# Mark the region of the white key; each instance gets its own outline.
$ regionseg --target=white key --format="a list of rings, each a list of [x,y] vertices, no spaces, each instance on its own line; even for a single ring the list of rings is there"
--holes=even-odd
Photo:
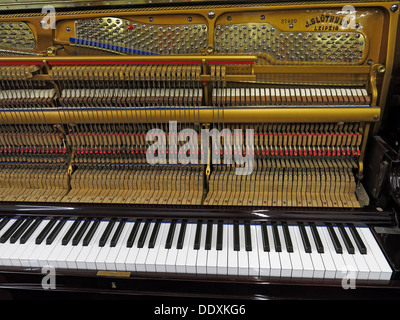
[[[257,230],[256,232],[257,225],[250,225],[251,237],[252,250],[247,252],[248,253],[249,269],[249,276],[259,276],[260,272],[260,267],[258,255],[258,243],[256,238],[257,236]]]
[[[138,229],[137,233],[132,246],[129,251],[126,257],[125,264],[125,270],[128,271],[136,271],[136,267],[135,262],[140,249],[138,248],[137,247],[138,241],[143,228],[145,222],[141,222]]]
[[[314,267],[311,259],[311,255],[305,251],[304,245],[302,239],[300,231],[298,227],[293,228],[293,229],[296,241],[298,245],[297,247],[298,249],[302,264],[303,268],[303,272],[302,277],[305,278],[313,278],[314,272]]]
[[[363,240],[364,244],[367,242],[370,250],[373,255],[381,270],[380,278],[378,279],[383,280],[390,280],[390,279],[392,275],[392,270],[380,248],[373,235],[370,229],[368,228],[358,228],[359,234],[363,234],[362,235],[366,241]]]
[[[222,243],[222,250],[217,250],[217,274],[226,275],[228,274],[228,225],[224,224],[223,223]]]
[[[324,252],[320,254],[325,267],[325,278],[332,279],[336,278],[336,267],[333,260],[327,241],[323,232],[323,229],[326,227],[320,226],[316,226],[318,233],[320,236],[321,241],[324,248]]]
[[[289,225],[288,227],[293,247],[293,252],[289,253],[292,265],[292,277],[298,277],[298,278],[302,277],[303,273],[303,267],[299,250],[299,245],[298,245],[294,229],[298,227]]]
[[[164,233],[168,233],[169,225],[170,224],[165,223],[161,223],[160,226],[159,232],[154,245],[154,248],[149,249],[149,250],[145,263],[145,268],[147,272],[156,272],[156,262],[157,256],[159,251],[162,246],[165,246],[165,242],[161,241],[164,239]]]
[[[238,275],[238,251],[234,251],[233,230],[233,224],[229,224],[228,227],[228,274],[231,275]]]
[[[246,249],[245,243],[245,239],[244,224],[239,224],[239,239],[240,249],[238,252],[238,269],[239,275],[248,276],[249,272],[249,268],[248,255]]]
[[[186,272],[195,274],[196,273],[197,255],[197,251],[199,250],[193,250],[194,246],[195,236],[197,224],[193,223],[193,225],[191,222],[192,227],[192,231],[190,237],[188,252],[186,259]]]
[[[335,279],[339,279],[343,278],[343,270],[347,271],[345,267],[345,262],[343,258],[342,254],[338,254],[335,249],[331,238],[328,229],[325,227],[320,227],[320,230],[319,228],[321,238],[324,237],[326,245],[326,247],[324,246],[326,253],[331,255],[333,263],[335,264]]]
[[[211,248],[208,252],[207,261],[207,274],[217,274],[217,270],[218,260],[217,262],[218,255],[218,251],[216,250],[217,238],[218,224],[214,223],[216,224],[213,224],[212,235],[211,244]]]
[[[178,253],[177,244],[179,236],[180,226],[181,225],[177,223],[171,247],[168,251],[167,255],[166,264],[166,271],[175,273],[176,271],[176,262]]]
[[[2,257],[7,254],[7,251],[11,248],[9,247],[13,246],[10,242],[10,238],[4,243],[0,243],[0,265],[5,265]],[[7,231],[18,219],[12,217],[2,229],[1,232],[1,236],[5,234]]]
[[[177,273],[186,273],[186,259],[188,255],[188,251],[190,250],[190,241],[191,233],[192,235],[194,229],[193,228],[194,224],[188,223],[187,222],[186,227],[185,236],[184,236],[182,249],[178,250],[178,253],[176,263],[176,269]]]
[[[354,279],[358,278],[358,272],[357,265],[352,254],[349,254],[342,238],[342,236],[339,231],[337,226],[333,226],[333,228],[336,234],[340,244],[342,248],[342,256],[345,264],[344,269],[341,270],[341,274],[342,278],[345,277],[355,278]]]
[[[115,246],[110,248],[109,252],[105,261],[106,269],[110,271],[117,271],[116,262],[119,252],[123,249],[122,248],[126,247],[126,241],[124,242],[125,237],[128,232],[128,225],[126,221],[125,223],[122,230],[117,242]]]
[[[134,226],[136,221],[127,221],[126,224],[126,232],[124,236],[120,245],[120,249],[116,258],[115,259],[115,267],[117,271],[126,271],[125,262],[127,258],[127,256],[131,248],[128,247],[127,244],[128,239]]]
[[[264,251],[263,240],[261,226],[257,226],[256,228],[257,236],[256,235],[257,240],[257,244],[259,260],[260,272],[260,276],[269,276],[270,274],[271,267],[270,266],[269,252]]]
[[[376,260],[372,252],[370,247],[363,234],[360,230],[360,229],[364,227],[357,227],[357,230],[364,244],[367,249],[367,254],[364,255],[367,264],[370,271],[369,275],[369,279],[372,280],[378,280],[380,279],[381,269]]]
[[[288,252],[287,251],[286,243],[285,240],[283,230],[281,225],[277,225],[279,235],[282,249],[281,253],[280,251],[279,253],[281,265],[281,277],[291,277],[292,275],[292,265],[290,257]]]
[[[208,250],[205,250],[207,224],[203,223],[202,225],[202,229],[200,243],[200,247],[197,251],[197,255],[196,272],[198,274],[206,274],[207,272],[207,260]]]
[[[279,252],[276,252],[274,243],[272,227],[271,225],[267,225],[267,229],[270,247],[269,257],[270,259],[270,267],[271,267],[270,271],[270,275],[274,277],[280,277],[282,268],[280,258]]]
[[[147,256],[147,255],[150,249],[148,247],[151,236],[155,223],[156,222],[151,222],[148,231],[144,244],[142,248],[139,248],[139,251],[135,261],[136,271],[141,272],[146,272],[145,263]]]
[[[316,278],[324,278],[325,272],[325,267],[324,265],[321,257],[317,250],[310,226],[305,226],[306,231],[310,242],[311,248],[311,253],[310,253],[314,268],[314,272],[313,277]]]
[[[168,230],[167,229],[163,234],[161,238],[161,242],[162,244],[159,249],[157,255],[155,264],[155,268],[157,272],[166,272],[166,262],[168,254],[168,250],[170,249],[166,249],[165,246],[168,234]],[[167,228],[168,229],[169,229],[169,224]]]

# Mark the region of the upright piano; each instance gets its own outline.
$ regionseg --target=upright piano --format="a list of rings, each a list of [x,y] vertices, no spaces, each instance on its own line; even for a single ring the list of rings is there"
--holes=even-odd
[[[0,9],[0,290],[3,297],[19,298],[28,296],[139,297],[258,299],[399,298],[400,239],[399,76],[399,1],[222,1],[97,1],[63,0],[48,4],[27,0],[22,3],[2,1]]]

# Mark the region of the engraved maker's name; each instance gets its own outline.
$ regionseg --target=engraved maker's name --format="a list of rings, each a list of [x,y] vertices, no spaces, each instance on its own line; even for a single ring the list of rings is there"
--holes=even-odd
[[[335,25],[336,30],[337,30],[339,26],[346,26],[350,23],[350,19],[343,18],[339,16],[329,15],[330,14],[326,15],[320,15],[307,20],[305,24],[306,29],[307,28],[316,24],[325,23],[330,23]]]

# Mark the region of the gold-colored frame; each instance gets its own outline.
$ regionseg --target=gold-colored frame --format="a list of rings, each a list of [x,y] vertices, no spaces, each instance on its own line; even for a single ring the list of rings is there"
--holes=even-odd
[[[73,34],[75,21],[84,17],[85,19],[114,16],[123,19],[134,19],[148,22],[151,17],[154,25],[184,23],[189,17],[193,19],[191,23],[206,22],[208,31],[209,44],[202,54],[211,56],[215,55],[214,48],[215,27],[222,22],[227,22],[227,16],[231,17],[230,23],[241,23],[253,16],[259,20],[264,14],[266,22],[270,15],[276,25],[279,19],[284,19],[288,21],[280,25],[280,29],[285,32],[303,30],[306,23],[318,12],[332,12],[332,10],[340,10],[349,4],[345,2],[336,3],[328,2],[290,3],[280,3],[228,4],[188,6],[173,7],[169,6],[153,8],[148,6],[141,8],[108,9],[96,10],[74,11],[70,12],[57,10],[55,30],[42,28],[40,24],[45,14],[37,13],[19,13],[0,15],[0,20],[6,22],[26,22],[34,32],[37,44],[33,53],[43,57],[64,55],[69,56],[69,37]],[[364,33],[366,49],[359,65],[367,68],[371,64],[382,64],[386,70],[385,74],[378,75],[377,83],[378,87],[382,84],[378,91],[379,97],[378,105],[383,109],[393,62],[399,11],[392,12],[391,7],[399,4],[393,1],[385,2],[355,2],[351,4],[357,12],[369,12],[356,20],[361,26],[352,31]],[[302,73],[315,72],[313,68],[317,66],[322,78],[333,69],[331,65],[322,64],[308,67],[299,65],[302,69]],[[358,70],[356,65],[335,65],[335,73],[350,74],[357,74]],[[297,67],[296,63],[277,69],[280,74],[291,73]],[[265,73],[274,72],[271,68],[265,69],[258,65],[255,69],[255,73]],[[291,19],[297,19],[297,25],[290,29]],[[282,18],[281,13],[291,12],[289,16]],[[368,69],[363,75],[369,75],[372,69]],[[63,46],[68,49],[59,50]]]
[[[12,55],[0,58],[0,63],[4,66],[9,66],[6,77],[13,76],[13,67],[32,64],[38,66],[40,72],[33,72],[31,79],[51,81],[51,68],[59,63],[67,62],[72,65],[101,64],[105,62],[123,65],[129,63],[166,64],[178,61],[185,63],[192,61],[202,66],[201,78],[207,95],[211,81],[227,81],[261,85],[269,83],[286,84],[294,83],[313,84],[327,83],[325,79],[331,75],[337,84],[367,88],[372,97],[370,107],[360,108],[236,108],[214,109],[207,100],[204,108],[182,108],[173,113],[163,113],[158,110],[149,109],[130,111],[123,110],[83,111],[42,110],[34,111],[3,111],[1,118],[2,123],[13,124],[39,122],[48,124],[91,123],[105,119],[118,122],[144,122],[178,120],[189,122],[191,118],[205,125],[219,118],[223,118],[225,123],[310,122],[362,122],[363,141],[358,166],[358,176],[362,178],[363,160],[368,135],[371,131],[371,124],[380,121],[385,105],[393,65],[397,35],[399,11],[391,9],[398,2],[355,2],[351,4],[357,11],[367,14],[356,20],[360,25],[350,32],[362,35],[362,56],[354,63],[300,63],[293,61],[281,63],[265,55],[263,64],[259,62],[260,56],[253,52],[216,52],[214,42],[217,25],[230,23],[247,24],[252,16],[258,25],[270,17],[273,25],[280,24],[279,30],[283,32],[304,32],[312,23],[311,19],[321,12],[331,16],[349,3],[326,2],[251,4],[232,4],[152,7],[70,11],[57,11],[56,22],[56,29],[44,29],[41,25],[44,15],[40,13],[17,13],[0,15],[0,21],[26,23],[34,32],[37,46],[33,49],[25,52],[40,55],[36,57],[16,57]],[[207,26],[208,44],[200,53],[187,55],[129,56],[104,52],[109,55],[94,55],[89,50],[87,55],[73,56],[75,47],[71,45],[69,38],[74,34],[75,22],[80,19],[98,19],[102,17],[114,17],[131,21],[141,21],[160,25],[192,23],[203,23]],[[228,64],[240,64],[239,71],[232,67],[226,75],[214,74],[212,65]],[[282,18],[282,14],[291,12],[289,16]],[[282,24],[278,19],[284,19]]]

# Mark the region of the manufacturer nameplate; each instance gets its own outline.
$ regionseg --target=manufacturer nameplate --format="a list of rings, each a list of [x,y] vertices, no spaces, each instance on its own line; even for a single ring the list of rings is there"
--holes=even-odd
[[[131,272],[113,271],[98,271],[97,274],[97,276],[101,276],[118,277],[130,277]]]

